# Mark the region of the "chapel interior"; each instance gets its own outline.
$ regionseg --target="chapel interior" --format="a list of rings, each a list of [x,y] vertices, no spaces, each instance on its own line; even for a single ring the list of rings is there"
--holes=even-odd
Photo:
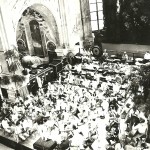
[[[0,0],[0,149],[3,150],[150,150],[150,0]]]

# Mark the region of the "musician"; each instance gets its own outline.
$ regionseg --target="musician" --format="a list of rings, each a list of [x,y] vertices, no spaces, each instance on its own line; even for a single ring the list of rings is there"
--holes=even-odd
[[[3,127],[5,131],[9,133],[12,133],[11,124],[10,126],[10,122],[6,117],[4,120],[3,118],[1,125],[2,125],[2,129]]]
[[[130,126],[130,130],[131,129],[133,125],[137,125],[139,122],[139,118],[138,117],[140,113],[140,112],[134,105],[132,109],[131,108],[128,114],[128,118],[126,122],[127,124],[128,122]]]
[[[136,125],[133,125],[132,128],[131,133],[133,136],[133,138],[136,142],[136,138],[143,136],[147,134],[148,124],[147,126],[147,121],[146,121],[142,118],[140,118],[140,122]]]
[[[150,60],[150,52],[148,50],[144,55],[144,59],[146,60]]]
[[[107,49],[106,50],[105,48],[102,56],[104,60],[106,60],[110,57],[109,56],[107,52]]]
[[[122,59],[123,61],[127,61],[128,60],[128,56],[126,52],[124,52],[122,56]]]
[[[144,54],[144,58],[143,62],[146,63],[150,61],[150,52],[148,51]]]

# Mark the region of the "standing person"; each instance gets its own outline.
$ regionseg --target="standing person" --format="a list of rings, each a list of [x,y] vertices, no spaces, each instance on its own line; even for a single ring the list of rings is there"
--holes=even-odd
[[[144,59],[146,60],[150,60],[150,52],[148,50],[144,55]]]
[[[144,58],[143,62],[146,63],[150,61],[150,52],[148,51],[144,54]]]
[[[128,60],[128,56],[126,52],[124,52],[122,56],[122,60],[125,62]]]
[[[105,48],[102,56],[104,60],[106,60],[110,57],[109,56],[107,52],[107,49],[106,50]]]

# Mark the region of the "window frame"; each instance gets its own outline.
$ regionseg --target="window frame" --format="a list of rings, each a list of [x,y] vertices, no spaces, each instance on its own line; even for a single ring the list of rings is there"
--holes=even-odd
[[[99,0],[95,0],[95,2],[90,2],[89,0],[89,5],[94,4],[96,4],[96,10],[92,10],[92,12],[90,9],[90,17],[91,17],[91,13],[97,12],[96,13],[96,17],[97,19],[96,20],[91,18],[90,20],[92,23],[92,21],[96,21],[97,23],[97,28],[99,32],[100,29],[100,25],[99,21],[101,20],[105,20],[102,18],[103,19],[98,19],[102,17],[99,17],[99,12],[102,11],[103,13],[103,7],[101,9],[99,9],[98,4],[101,3],[102,5],[103,6],[103,1],[99,2],[97,1]],[[92,29],[92,31],[96,31],[94,30]],[[89,8],[91,8],[90,6]]]

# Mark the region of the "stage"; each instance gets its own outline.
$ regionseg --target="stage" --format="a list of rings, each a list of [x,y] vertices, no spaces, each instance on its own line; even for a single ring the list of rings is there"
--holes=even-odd
[[[20,141],[18,144],[13,137],[14,136],[11,136],[7,133],[3,134],[5,133],[1,130],[0,131],[0,143],[1,143],[7,146],[16,150],[33,150],[34,148],[33,149],[33,145],[40,137],[40,136],[37,132],[37,131],[35,132],[29,137],[24,141]]]

